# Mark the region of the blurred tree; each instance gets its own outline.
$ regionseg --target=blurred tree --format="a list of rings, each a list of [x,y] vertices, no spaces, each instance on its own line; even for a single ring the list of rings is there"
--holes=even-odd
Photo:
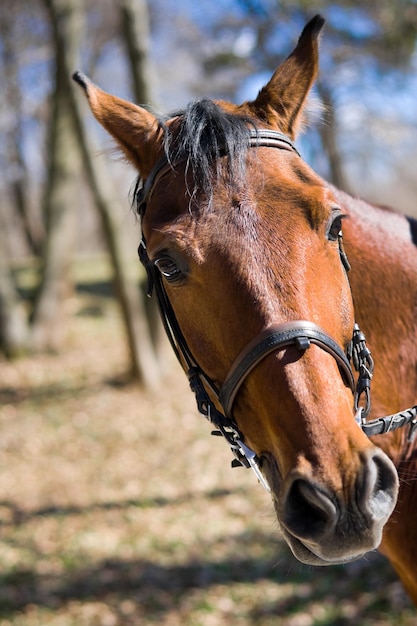
[[[31,331],[31,347],[36,350],[55,349],[59,347],[63,323],[63,306],[71,285],[69,268],[73,253],[75,209],[82,171],[92,193],[93,203],[98,211],[114,271],[115,283],[129,346],[132,374],[150,387],[159,379],[159,369],[147,322],[142,294],[130,268],[131,260],[127,253],[121,226],[123,214],[109,175],[105,170],[105,163],[97,158],[97,151],[86,133],[82,105],[76,96],[76,89],[69,78],[78,64],[76,60],[79,52],[84,45],[83,24],[86,10],[92,12],[97,8],[92,1],[87,7],[82,0],[43,0],[53,35],[52,65],[55,75],[51,98],[52,106],[47,154],[45,191],[43,201],[46,226],[41,283],[34,307]],[[12,354],[17,343],[17,327],[25,329],[19,334],[26,339],[27,330],[5,255],[0,268],[0,343],[6,353]],[[145,94],[147,80],[145,74],[146,59],[143,53],[140,67],[135,64],[136,80],[143,69],[142,88]],[[19,98],[22,86],[16,73],[10,81]],[[90,60],[94,65],[99,56],[92,36]],[[147,5],[143,3],[141,15],[142,31],[147,18]],[[36,19],[42,21],[46,15],[37,7]],[[21,137],[15,143],[20,151],[24,142]],[[9,38],[12,31],[10,22],[6,31]],[[5,55],[8,48],[0,46],[0,51]],[[16,10],[15,19],[22,15]],[[113,25],[108,31],[116,30]]]
[[[0,211],[0,349],[6,356],[12,358],[20,355],[27,350],[28,336],[27,314],[18,292],[10,265],[10,259],[16,239],[13,235],[17,224],[21,227],[29,252],[38,253],[40,249],[42,236],[42,228],[29,212],[29,179],[26,161],[23,154],[24,116],[21,90],[19,84],[21,68],[19,52],[22,42],[17,24],[21,6],[18,0],[16,2],[6,1],[0,5],[0,71],[2,75],[2,88],[0,98],[0,130],[1,134],[0,163],[0,188],[1,194]],[[20,216],[20,221],[16,220],[16,216]]]
[[[80,102],[70,81],[70,77],[74,68],[73,60],[69,52],[75,43],[67,38],[75,33],[65,27],[65,20],[77,0],[45,0],[48,6],[56,35],[57,57],[62,60],[65,89],[75,129],[75,136],[82,154],[85,173],[93,196],[94,203],[99,213],[106,241],[113,265],[115,282],[127,336],[131,360],[132,374],[148,386],[154,386],[159,378],[159,368],[149,335],[143,303],[140,292],[135,280],[131,278],[130,260],[126,255],[124,242],[120,227],[121,215],[119,202],[115,200],[111,180],[96,157],[96,153],[86,132],[83,113]]]
[[[6,253],[7,247],[5,239],[5,234],[4,221],[0,218],[0,247],[1,251],[0,256],[0,350],[9,358],[17,357],[26,351],[28,339],[26,313],[22,303],[19,298],[12,276]]]
[[[150,70],[149,63],[150,19],[146,0],[117,0],[121,18],[121,37],[125,45],[127,61],[132,85],[133,96],[136,103],[151,106],[155,105],[152,89],[152,74]],[[162,323],[159,314],[157,300],[153,299],[147,300],[145,308],[148,328],[159,363],[163,363],[161,356],[166,340]]]
[[[44,234],[43,227],[38,215],[30,210],[28,199],[28,178],[27,165],[23,153],[24,116],[21,90],[19,86],[19,61],[20,43],[15,31],[17,13],[19,8],[17,4],[7,3],[1,12],[0,27],[0,39],[2,43],[0,50],[2,71],[4,75],[3,88],[4,105],[9,113],[9,123],[5,129],[7,158],[9,171],[11,170],[11,174],[8,178],[9,189],[13,207],[20,218],[29,252],[37,256],[41,255],[42,242]]]
[[[149,105],[153,104],[153,98],[151,94],[151,73],[149,69],[149,49],[150,30],[148,6],[146,0],[116,0],[118,6],[120,10],[121,20],[121,37],[125,44],[135,100],[139,104],[145,104]]]
[[[55,59],[55,75],[52,112],[50,123],[47,178],[43,207],[46,221],[46,236],[44,245],[42,278],[34,307],[31,336],[32,348],[38,351],[58,349],[62,343],[62,334],[66,327],[64,321],[65,303],[71,291],[70,267],[73,255],[76,213],[74,207],[76,185],[81,168],[73,118],[70,103],[66,60],[73,66],[77,65],[77,60],[83,26],[82,0],[45,0],[45,5],[49,13],[53,32]],[[60,43],[61,38],[65,38],[66,46],[65,54]]]

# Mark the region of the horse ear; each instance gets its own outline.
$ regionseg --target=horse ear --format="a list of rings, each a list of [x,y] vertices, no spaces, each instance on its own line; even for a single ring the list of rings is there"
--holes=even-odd
[[[151,113],[143,108],[105,92],[98,87],[86,76],[80,72],[74,72],[73,78],[84,90],[91,109],[96,119],[114,138],[117,142],[129,161],[135,165],[142,177],[146,178],[157,159],[158,148],[161,146],[162,130],[156,117]]]
[[[255,101],[248,103],[252,113],[269,124],[286,133],[294,139],[302,117],[302,109],[308,94],[318,72],[318,36],[323,26],[325,21],[320,15],[316,15],[305,27],[293,52],[277,69],[268,83],[259,93]]]

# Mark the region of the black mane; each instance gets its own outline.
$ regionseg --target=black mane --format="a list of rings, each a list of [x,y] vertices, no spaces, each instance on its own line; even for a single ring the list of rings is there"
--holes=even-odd
[[[173,168],[180,162],[186,162],[186,171],[192,171],[194,186],[187,191],[193,199],[200,190],[204,193],[210,206],[214,182],[225,173],[229,184],[243,183],[246,170],[246,155],[250,146],[251,130],[256,129],[255,121],[250,117],[228,113],[210,99],[202,99],[191,102],[184,110],[178,111],[159,121],[160,125],[164,132],[164,149],[166,158]],[[138,205],[145,182],[140,176],[136,182],[133,192],[133,202]],[[166,125],[166,120],[177,118],[170,126]]]
[[[176,113],[171,117],[179,117],[179,124],[174,124],[172,129],[166,127],[165,138],[165,153],[170,163],[174,164],[180,161],[185,161],[193,174],[195,188],[193,193],[202,189],[210,199],[213,182],[223,171],[224,161],[227,168],[226,172],[230,182],[242,182],[245,172],[246,155],[250,144],[250,127],[255,128],[254,119],[225,112],[214,102],[208,99],[203,99],[192,102],[182,111]],[[222,155],[229,158],[221,160]]]

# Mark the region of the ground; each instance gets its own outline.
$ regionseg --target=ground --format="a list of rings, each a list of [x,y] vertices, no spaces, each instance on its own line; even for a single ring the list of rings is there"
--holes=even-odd
[[[83,292],[70,300],[68,332],[62,353],[0,362],[0,626],[233,626],[413,626],[417,616],[388,563],[377,553],[347,567],[313,568],[298,564],[278,535],[269,498],[248,469],[230,469],[231,454],[223,441],[210,436],[210,426],[198,413],[184,376],[168,351],[169,374],[156,392],[147,392],[126,378],[127,355],[116,305],[111,298],[95,296],[94,302]]]

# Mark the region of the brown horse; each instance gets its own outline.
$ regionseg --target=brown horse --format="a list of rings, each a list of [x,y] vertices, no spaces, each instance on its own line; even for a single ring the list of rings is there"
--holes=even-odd
[[[306,26],[295,49],[253,101],[238,106],[222,101],[199,100],[166,120],[157,119],[150,111],[103,92],[79,72],[73,76],[85,91],[95,117],[117,141],[127,158],[136,166],[144,183],[138,194],[143,236],[139,252],[149,272],[150,288],[155,285],[168,332],[178,356],[188,374],[200,408],[220,430],[243,465],[252,466],[271,492],[280,528],[295,556],[304,563],[322,565],[348,562],[378,547],[391,561],[413,599],[417,603],[417,536],[415,532],[417,452],[404,429],[368,438],[361,427],[368,412],[372,360],[356,322],[364,328],[376,363],[371,418],[391,414],[415,403],[417,395],[417,232],[415,222],[397,213],[359,201],[332,187],[315,174],[296,152],[293,142],[302,119],[303,107],[318,67],[318,36],[324,21],[319,15]],[[404,418],[404,413],[372,423],[371,434],[389,431]],[[353,350],[359,371],[359,390],[355,387],[350,361]],[[341,221],[343,225],[345,248],[352,267],[350,274],[341,238]]]

